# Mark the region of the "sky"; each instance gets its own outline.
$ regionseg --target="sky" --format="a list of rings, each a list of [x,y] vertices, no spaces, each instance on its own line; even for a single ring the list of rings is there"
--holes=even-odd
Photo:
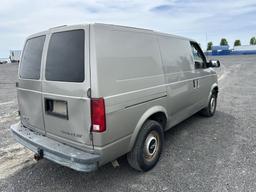
[[[9,50],[22,49],[26,37],[31,34],[42,31],[55,26],[92,23],[106,23],[130,26],[150,29],[167,33],[184,36],[194,39],[200,43],[203,49],[205,49],[208,41],[212,41],[214,45],[218,45],[222,37],[226,37],[232,47],[235,39],[240,39],[242,44],[249,44],[249,40],[252,36],[256,36],[256,0],[150,0],[55,0],[0,0],[0,57],[9,57]]]

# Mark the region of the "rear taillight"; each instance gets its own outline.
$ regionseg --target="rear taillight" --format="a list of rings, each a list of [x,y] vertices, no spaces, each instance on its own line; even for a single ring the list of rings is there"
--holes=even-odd
[[[91,101],[91,118],[92,126],[91,131],[96,132],[104,132],[106,129],[105,112],[105,106],[104,99],[102,98],[92,98]]]

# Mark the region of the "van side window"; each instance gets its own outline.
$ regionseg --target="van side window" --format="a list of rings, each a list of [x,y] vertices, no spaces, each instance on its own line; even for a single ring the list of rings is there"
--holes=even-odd
[[[49,45],[47,56],[46,67],[45,74],[46,80],[56,81],[75,82],[84,82],[84,30],[73,30],[71,31],[57,32],[52,34]]]
[[[38,37],[32,38],[27,40],[27,41],[24,48],[23,54],[20,65],[20,77],[26,79],[39,79],[40,77],[41,61],[43,48],[45,40],[45,36],[40,36]]]
[[[204,56],[202,51],[200,47],[197,43],[193,42],[189,43],[191,44],[192,53],[195,64],[195,67],[196,69],[203,68],[205,64],[206,60],[205,56]]]

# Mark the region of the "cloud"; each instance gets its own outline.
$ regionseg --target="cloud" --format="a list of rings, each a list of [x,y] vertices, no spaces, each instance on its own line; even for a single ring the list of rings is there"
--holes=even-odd
[[[172,10],[173,6],[164,4],[165,5],[161,5],[153,7],[151,10],[151,11],[155,12],[153,11],[158,12],[168,12]]]
[[[98,0],[46,0],[42,1],[28,0],[25,1],[21,0],[1,0],[0,13],[0,57],[7,57],[9,53],[9,49],[21,49],[25,39],[28,35],[56,26],[66,24],[90,23],[99,22],[133,26],[136,27],[148,28],[168,33],[186,36],[195,39],[200,42],[204,48],[207,41],[213,41],[216,45],[222,37],[226,37],[232,45],[234,39],[241,39],[244,44],[248,43],[250,36],[255,36],[256,26],[256,4],[255,0],[224,0],[217,0],[213,1],[207,0],[203,1],[195,0]]]

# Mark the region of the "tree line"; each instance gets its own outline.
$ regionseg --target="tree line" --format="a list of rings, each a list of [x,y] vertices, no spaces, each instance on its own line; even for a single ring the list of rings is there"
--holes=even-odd
[[[223,46],[229,45],[227,40],[226,38],[222,38],[220,42],[220,45]],[[256,45],[256,37],[252,37],[250,40],[250,45]],[[234,46],[241,46],[241,41],[238,39],[234,41]],[[207,46],[207,50],[212,50],[213,43],[212,42],[208,42]]]

